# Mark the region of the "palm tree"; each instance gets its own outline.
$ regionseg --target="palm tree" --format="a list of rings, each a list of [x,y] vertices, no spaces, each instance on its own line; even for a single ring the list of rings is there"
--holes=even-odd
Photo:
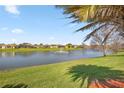
[[[123,31],[124,27],[124,6],[120,6],[108,5],[73,5],[69,6],[56,6],[63,9],[64,11],[63,13],[70,16],[66,17],[69,18],[73,18],[73,19],[72,23],[77,22],[87,22],[87,25],[77,30],[76,31],[76,32],[81,31],[85,31],[87,29],[92,29],[92,32],[91,33],[87,35],[86,39],[84,41],[88,40],[91,36],[95,34],[96,32],[104,29],[104,31],[108,31],[111,30],[111,32],[107,34],[105,40],[102,41],[104,42],[112,31],[113,32],[118,32],[116,31],[120,32],[120,35],[124,35],[124,29]]]
[[[68,15],[68,14],[70,15],[66,18],[72,18],[75,19],[71,22],[74,23],[72,22],[77,22],[88,21],[90,17],[91,18],[92,18],[94,14],[96,9],[97,9],[97,6],[91,5],[71,5],[65,6],[67,5],[60,5],[62,6],[57,6],[55,7],[64,9],[63,15],[64,14]]]

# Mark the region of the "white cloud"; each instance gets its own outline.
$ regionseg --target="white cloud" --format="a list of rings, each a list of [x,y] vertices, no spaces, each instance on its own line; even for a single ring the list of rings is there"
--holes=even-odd
[[[49,36],[49,40],[55,40],[55,37],[51,36],[50,38]]]
[[[4,31],[8,30],[8,28],[6,27],[2,27],[1,30]]]
[[[9,6],[5,6],[5,11],[7,12],[15,15],[19,15],[20,13],[20,11],[19,11],[17,6],[13,5]]]
[[[21,29],[17,28],[14,29],[10,32],[17,34],[21,34],[25,32]]]
[[[15,39],[11,39],[12,43],[17,43],[17,40]]]

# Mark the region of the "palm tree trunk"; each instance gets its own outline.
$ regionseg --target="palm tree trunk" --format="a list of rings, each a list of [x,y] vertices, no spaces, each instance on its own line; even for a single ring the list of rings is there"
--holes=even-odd
[[[105,57],[106,55],[106,50],[105,45],[102,45],[103,56]]]

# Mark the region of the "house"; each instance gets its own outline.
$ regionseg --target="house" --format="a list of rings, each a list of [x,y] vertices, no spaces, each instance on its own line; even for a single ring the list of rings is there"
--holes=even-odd
[[[49,46],[51,47],[49,48],[59,48],[59,46],[54,44]]]
[[[33,47],[35,48],[39,48],[41,47],[37,44],[34,44]]]
[[[73,48],[79,48],[79,46],[77,45],[72,45]]]
[[[50,48],[50,46],[46,44],[47,45],[43,45],[43,48]]]
[[[3,49],[7,48],[8,47],[4,44],[0,44],[0,48]]]
[[[9,45],[4,44],[0,44],[0,48],[3,49],[10,48],[14,48],[12,49],[16,48],[16,44],[7,44]]]
[[[90,45],[90,49],[99,49],[100,46],[95,44],[94,45]]]
[[[9,44],[5,46],[8,48],[12,48],[12,49],[16,48],[16,44]]]
[[[63,48],[64,50],[65,46],[63,45],[57,45],[59,46],[57,47],[62,49]]]

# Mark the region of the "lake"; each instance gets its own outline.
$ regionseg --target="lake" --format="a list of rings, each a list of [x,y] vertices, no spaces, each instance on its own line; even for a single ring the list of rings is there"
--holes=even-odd
[[[87,58],[98,57],[103,55],[102,52],[101,52],[94,50],[72,50],[74,51],[60,52],[62,51],[58,52],[60,51],[48,52],[0,52],[0,70],[5,70],[17,68],[24,67],[33,66],[47,64],[59,63],[59,62],[71,60],[83,58]]]

